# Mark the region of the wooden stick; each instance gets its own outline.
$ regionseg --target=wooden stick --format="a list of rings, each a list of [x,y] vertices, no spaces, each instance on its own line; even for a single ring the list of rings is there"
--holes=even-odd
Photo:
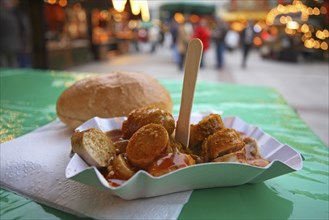
[[[190,41],[188,46],[185,63],[185,67],[183,85],[181,101],[179,116],[177,122],[175,134],[175,139],[182,144],[187,147],[189,143],[190,127],[190,119],[193,101],[196,82],[202,54],[202,50],[203,46],[201,41],[196,38]]]

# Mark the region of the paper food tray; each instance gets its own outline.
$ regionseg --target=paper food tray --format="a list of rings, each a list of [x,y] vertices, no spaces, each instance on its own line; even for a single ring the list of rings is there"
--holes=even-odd
[[[233,128],[249,137],[255,138],[258,142],[261,154],[263,158],[272,162],[265,167],[257,167],[245,164],[229,162],[216,163],[214,162],[195,165],[180,169],[159,177],[152,176],[145,171],[139,171],[131,178],[119,187],[111,187],[107,181],[97,168],[88,165],[76,153],[71,159],[66,169],[66,178],[72,179],[81,183],[89,185],[99,189],[104,189],[111,192],[116,195],[127,200],[132,199],[157,196],[181,191],[206,188],[232,186],[240,185],[248,183],[256,183],[260,182],[301,169],[303,165],[302,157],[299,153],[289,146],[279,142],[256,126],[250,125],[237,117],[223,117],[223,121],[226,127]],[[105,132],[114,129],[120,129],[125,117],[107,119],[95,117],[86,122],[76,129],[80,131],[92,128],[97,128]],[[206,116],[205,114],[191,115],[191,124],[197,124],[202,118]]]

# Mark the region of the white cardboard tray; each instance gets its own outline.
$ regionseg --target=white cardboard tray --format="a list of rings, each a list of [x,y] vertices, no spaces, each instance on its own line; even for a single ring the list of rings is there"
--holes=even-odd
[[[290,146],[281,143],[257,127],[246,123],[237,117],[224,117],[223,121],[226,127],[231,127],[244,134],[257,140],[262,157],[271,161],[271,163],[265,167],[257,167],[245,164],[228,162],[220,163],[209,163],[199,164],[180,169],[159,177],[154,177],[144,171],[139,171],[131,178],[119,187],[113,187],[109,185],[107,181],[97,168],[88,165],[76,153],[71,159],[66,169],[66,178],[72,179],[81,183],[93,186],[93,187],[109,191],[118,196],[127,200],[146,197],[152,197],[181,191],[206,188],[232,186],[240,185],[248,183],[258,183],[282,175],[302,169],[303,163],[302,156]],[[95,127],[105,132],[114,129],[120,129],[125,117],[107,119],[95,117],[86,122],[76,129],[80,131]],[[191,124],[197,124],[206,114],[197,114],[191,116]]]

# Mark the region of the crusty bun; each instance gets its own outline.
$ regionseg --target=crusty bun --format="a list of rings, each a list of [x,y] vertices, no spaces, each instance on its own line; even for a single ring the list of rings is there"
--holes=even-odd
[[[62,93],[57,102],[56,110],[59,119],[72,128],[75,128],[91,118],[96,116],[104,118],[127,116],[133,109],[151,105],[172,112],[173,104],[169,92],[155,79],[147,75],[138,73],[116,72],[115,73],[105,74],[94,76],[77,82]]]

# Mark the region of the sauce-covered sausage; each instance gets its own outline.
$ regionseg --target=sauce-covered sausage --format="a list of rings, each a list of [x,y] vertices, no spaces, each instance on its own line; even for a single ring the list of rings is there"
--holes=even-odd
[[[129,139],[137,130],[143,126],[151,123],[158,124],[162,125],[167,131],[170,136],[173,132],[175,128],[175,121],[172,115],[168,112],[162,109],[156,107],[150,106],[147,107],[145,107],[137,109],[133,111],[128,115],[127,120],[124,121],[122,127],[123,137],[127,139]]]
[[[133,134],[129,141],[126,149],[127,157],[128,161],[132,164],[142,169],[147,169],[150,164],[164,152],[166,151],[170,144],[169,137],[167,130],[161,125],[151,123],[153,124],[148,124],[142,127]]]

